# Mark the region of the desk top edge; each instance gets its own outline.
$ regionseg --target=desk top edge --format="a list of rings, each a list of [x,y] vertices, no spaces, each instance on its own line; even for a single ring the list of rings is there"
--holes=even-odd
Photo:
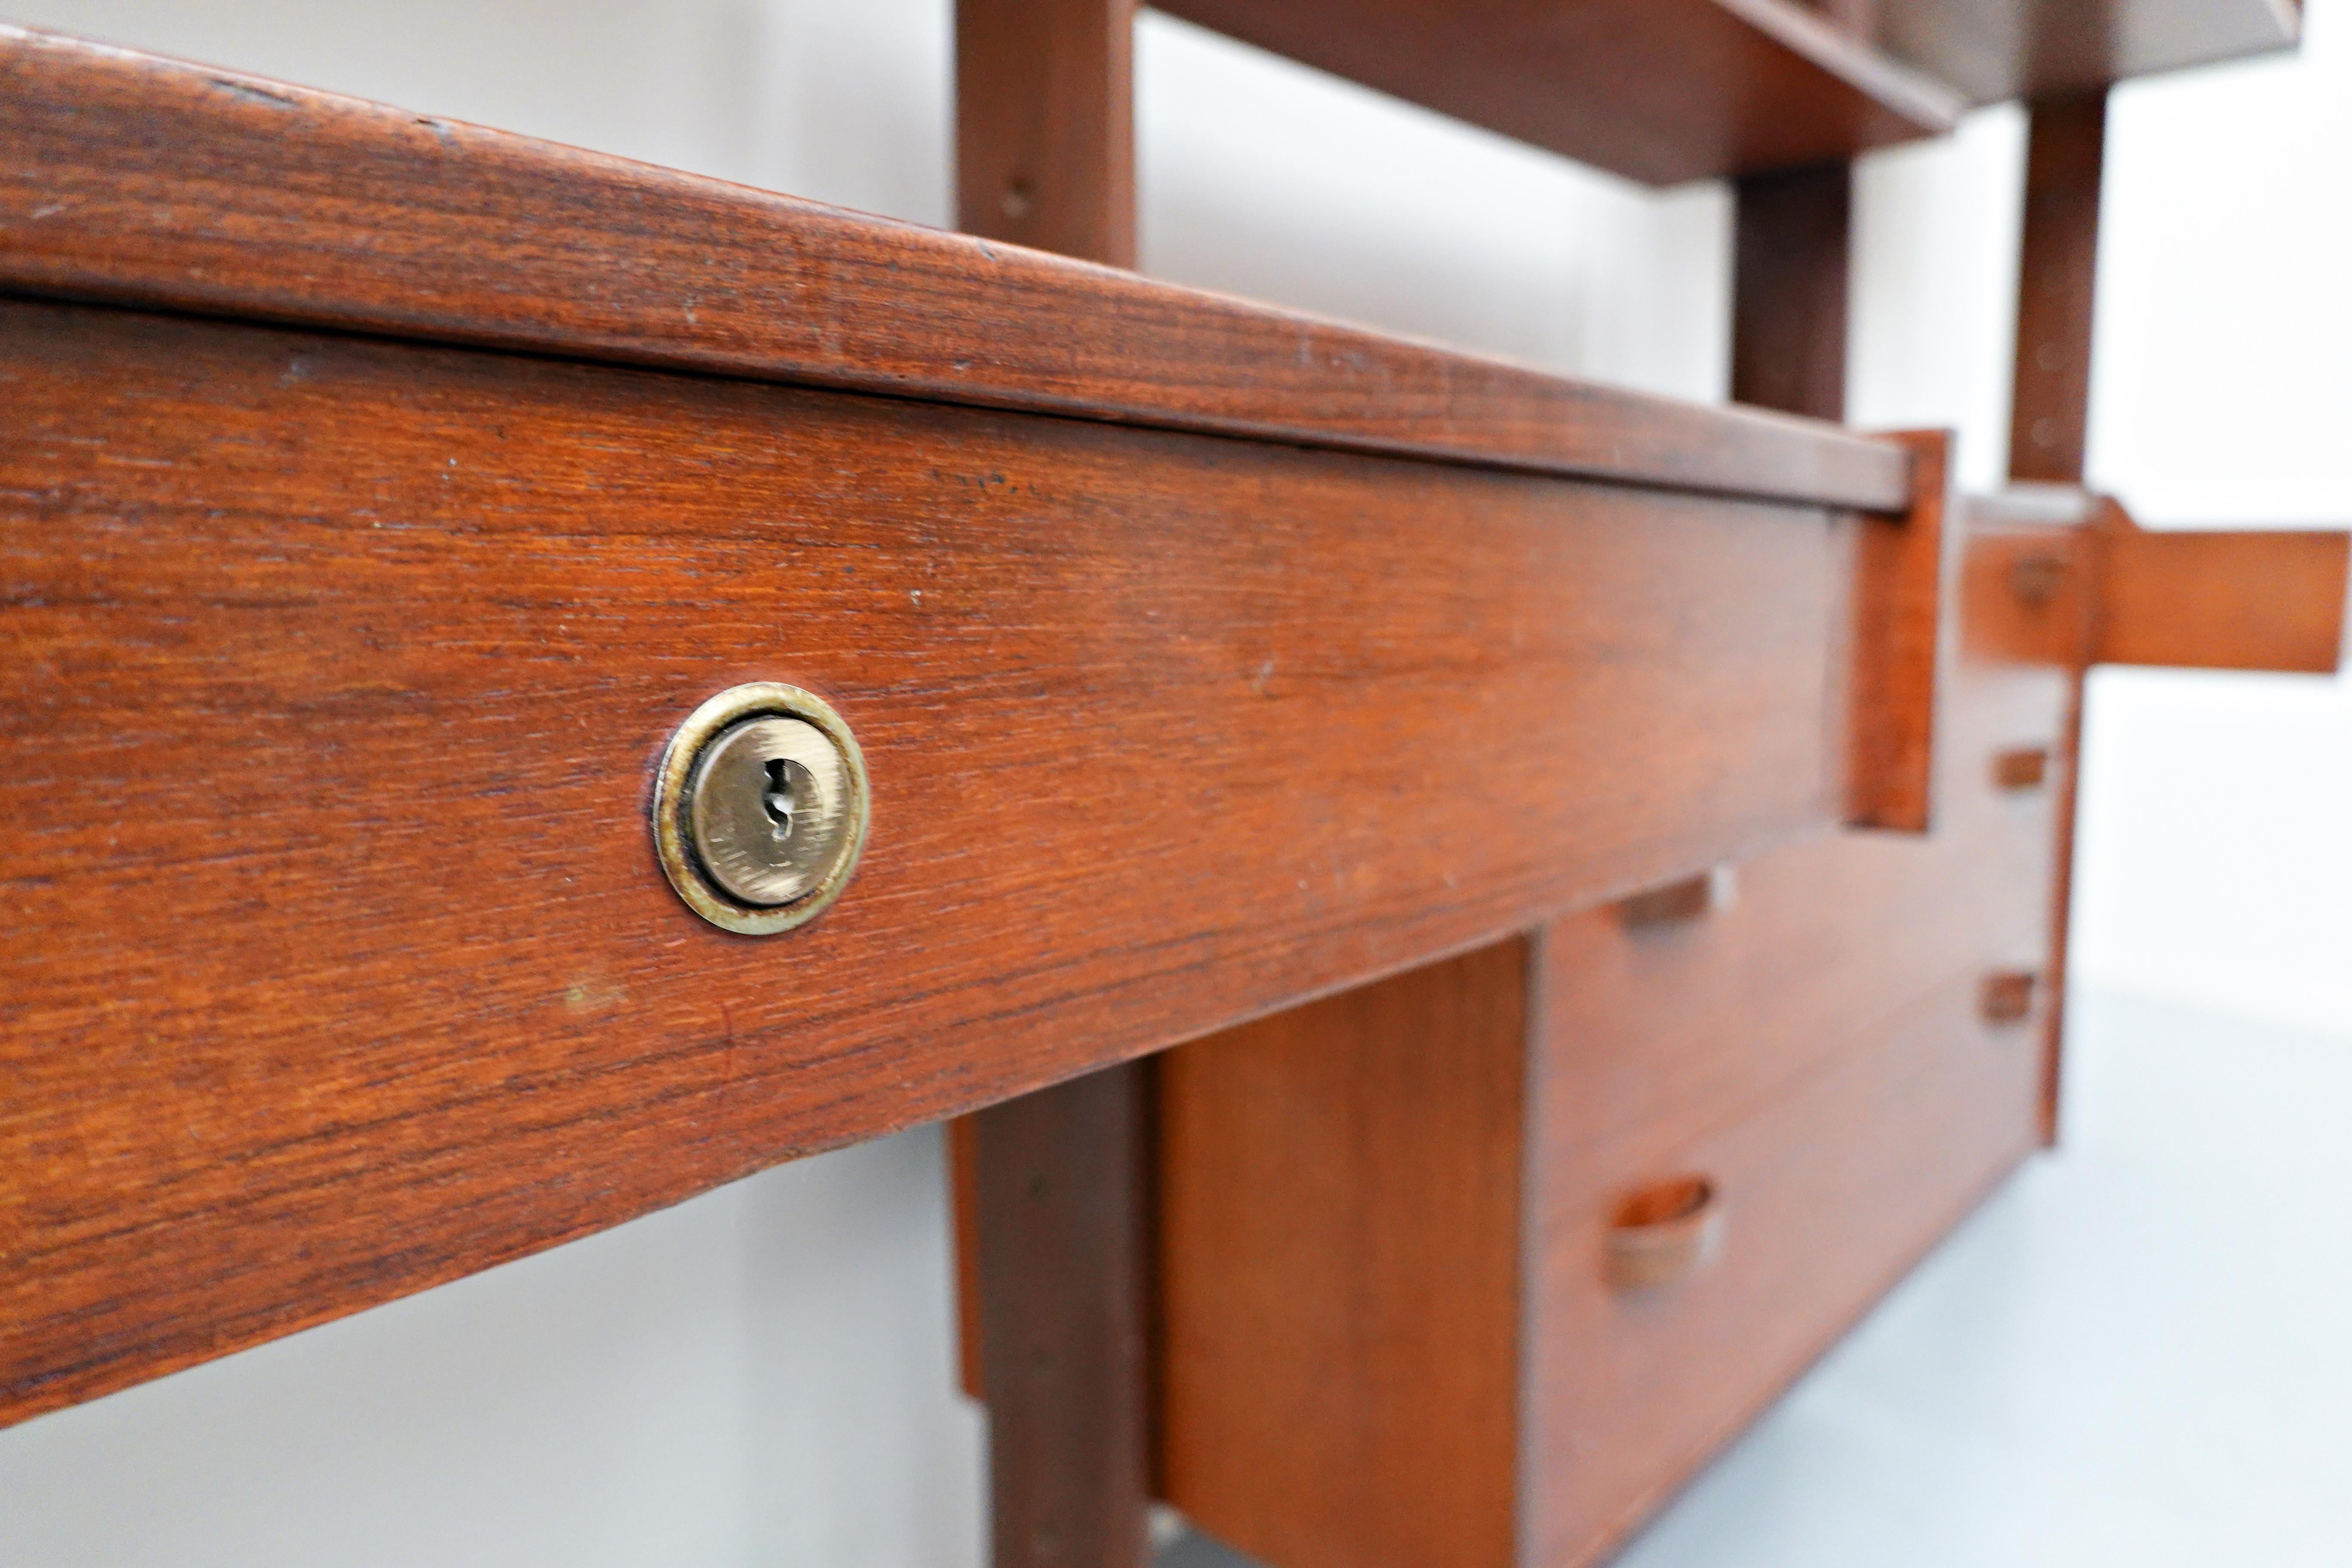
[[[1815,421],[1607,387],[1062,258],[42,30],[1,25],[0,289],[765,380],[1339,449],[1885,512],[1907,504],[1908,458],[1900,446]]]

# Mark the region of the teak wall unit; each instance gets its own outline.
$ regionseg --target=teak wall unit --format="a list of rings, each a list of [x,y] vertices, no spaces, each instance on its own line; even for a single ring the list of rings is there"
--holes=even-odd
[[[1708,4],[1583,7],[1561,91],[1562,14],[1486,3],[1409,51],[1374,0],[1180,11],[1435,105],[1642,177],[1740,176],[1735,391],[1782,411],[1700,407],[1537,374],[1089,266],[1134,260],[1128,5],[966,0],[958,27],[962,238],[53,35],[0,29],[1,532],[10,552],[5,878],[0,1417],[19,1419],[578,1236],[793,1155],[957,1114],[969,1381],[990,1405],[997,1563],[1133,1563],[1155,1492],[1276,1565],[1588,1563],[1610,1549],[2051,1128],[2080,676],[2097,660],[2332,670],[2343,620],[2344,534],[2147,534],[2078,486],[2103,85],[2129,63],[1981,5]],[[2042,486],[1958,504],[1943,438],[1841,430],[1847,157],[2020,86],[2078,94],[2037,105],[2016,470]],[[757,679],[806,686],[846,716],[872,768],[875,830],[847,897],[804,931],[751,940],[701,923],[664,883],[646,825],[653,770],[671,729],[713,690]],[[2174,63],[2291,41],[2292,16],[2240,0],[2189,15],[2145,0],[2135,46]]]

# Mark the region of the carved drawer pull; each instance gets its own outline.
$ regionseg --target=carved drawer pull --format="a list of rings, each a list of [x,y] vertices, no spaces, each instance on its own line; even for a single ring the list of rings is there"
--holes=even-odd
[[[1979,999],[1979,1013],[1987,1023],[1997,1026],[2011,1026],[2026,1021],[2033,1014],[2040,987],[2040,974],[2031,970],[2002,971],[1987,975],[1982,982]]]
[[[1622,1290],[1649,1290],[1677,1281],[1710,1260],[1720,1248],[1724,1226],[1723,1206],[1710,1178],[1686,1174],[1645,1187],[1623,1199],[1613,1216],[1609,1236],[1609,1278]]]
[[[1653,888],[1622,900],[1618,906],[1619,918],[1627,927],[1639,928],[1682,924],[1730,910],[1737,899],[1737,872],[1732,863],[1723,863],[1698,874]]]
[[[2022,747],[1999,752],[1994,761],[1994,777],[1999,787],[2004,791],[2020,792],[2039,789],[2048,782],[2051,770],[2051,752],[2045,747]]]

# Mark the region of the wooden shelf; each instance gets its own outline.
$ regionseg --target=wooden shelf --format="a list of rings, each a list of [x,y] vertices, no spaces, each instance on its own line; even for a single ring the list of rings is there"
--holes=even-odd
[[[2041,5],[2023,0],[1878,0],[1870,40],[1793,0],[1468,0],[1444,7],[1382,0],[1161,0],[1157,9],[1463,121],[1650,184],[1765,173],[1848,159],[1871,149],[1948,132],[1969,105],[2094,89],[2117,80],[2294,47],[2300,34],[2300,9],[2294,0],[2126,0],[2105,5]]]
[[[2292,0],[2131,0],[2102,5],[2028,4],[2028,0],[1879,0],[1879,40],[1888,54],[1959,89],[1974,104],[2091,90],[2127,79],[2291,47],[2300,37],[2300,6]]]
[[[1569,5],[1526,0],[1469,0],[1442,7],[1381,0],[1169,0],[1156,8],[1266,49],[1509,136],[1652,185],[1810,165],[1949,130],[1966,105],[1958,92],[1855,40],[1820,15],[1785,0],[1607,0]]]

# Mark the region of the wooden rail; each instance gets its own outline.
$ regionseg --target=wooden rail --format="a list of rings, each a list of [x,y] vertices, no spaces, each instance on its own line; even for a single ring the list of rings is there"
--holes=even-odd
[[[1887,444],[1756,411],[1728,412],[1576,382],[992,241],[898,223],[326,93],[0,25],[0,282],[20,290],[1288,442],[1894,511],[1910,499],[1905,455]]]

